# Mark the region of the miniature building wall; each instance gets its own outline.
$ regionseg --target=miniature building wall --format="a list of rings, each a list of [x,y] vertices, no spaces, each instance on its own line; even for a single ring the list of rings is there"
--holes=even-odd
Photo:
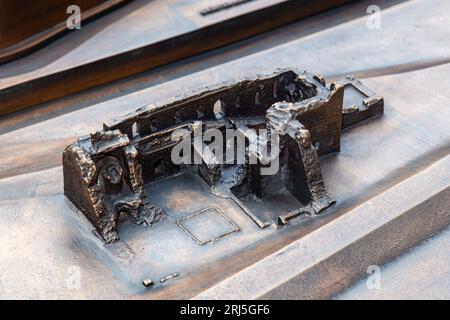
[[[146,156],[145,150],[150,148],[145,144],[146,137],[154,133],[177,125],[194,121],[215,121],[222,116],[231,119],[237,119],[251,117],[259,117],[263,120],[268,109],[272,104],[282,101],[294,102],[301,101],[306,102],[310,99],[326,102],[332,111],[321,108],[309,108],[300,114],[298,120],[311,132],[313,145],[317,145],[319,156],[340,150],[340,136],[342,117],[342,110],[343,90],[339,88],[335,89],[335,93],[331,96],[329,91],[318,77],[307,74],[299,75],[292,70],[278,72],[274,75],[243,80],[210,87],[200,93],[182,97],[177,97],[167,103],[160,106],[151,106],[142,108],[133,113],[104,124],[104,130],[118,130],[129,137],[137,146],[140,156],[139,162],[143,165],[143,173],[145,182],[158,178],[160,174],[151,173],[162,165],[170,167],[170,172],[176,172],[179,168],[171,164],[169,148],[160,152],[157,160],[153,153],[151,158]],[[292,97],[288,91],[293,85],[301,95]],[[219,116],[217,112],[224,112]],[[221,109],[217,111],[219,105]]]
[[[241,121],[244,126],[256,122],[278,132],[284,139],[289,150],[284,155],[291,158],[286,160],[281,172],[271,179],[276,179],[303,203],[308,203],[314,212],[321,210],[333,201],[326,193],[321,176],[318,155],[339,151],[342,120],[343,86],[337,85],[328,89],[322,79],[307,73],[298,74],[290,70],[279,72],[273,75],[241,80],[211,87],[206,90],[183,97],[177,97],[163,105],[140,108],[136,112],[104,124],[104,130],[82,138],[65,150],[63,157],[65,194],[91,221],[107,242],[118,240],[117,227],[120,212],[127,212],[137,224],[144,220],[149,223],[161,216],[161,210],[148,202],[144,185],[149,182],[177,172],[181,169],[171,161],[171,151],[174,143],[171,139],[171,132],[178,128],[184,128],[192,132],[194,126],[214,123],[223,128],[234,126],[234,121]],[[217,182],[221,172],[220,166],[199,165],[199,173],[212,188]],[[259,190],[252,190],[261,196],[270,193],[270,178],[255,176],[259,168],[253,167],[252,177],[259,180]],[[288,178],[283,170],[288,170]]]

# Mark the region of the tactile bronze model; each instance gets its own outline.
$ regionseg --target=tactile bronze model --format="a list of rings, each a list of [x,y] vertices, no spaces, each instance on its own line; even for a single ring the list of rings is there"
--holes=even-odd
[[[318,156],[340,151],[341,132],[342,128],[383,112],[383,99],[372,92],[352,76],[327,86],[324,79],[306,72],[300,73],[289,70],[281,70],[271,75],[242,79],[214,86],[176,98],[161,106],[152,105],[138,109],[135,113],[105,123],[102,130],[83,137],[65,149],[63,156],[65,194],[89,219],[107,243],[118,240],[117,226],[121,213],[126,213],[138,224],[145,223],[149,225],[164,220],[165,211],[155,205],[151,194],[146,193],[146,184],[186,170],[198,173],[209,186],[214,194],[232,199],[259,227],[263,228],[273,223],[286,224],[288,220],[301,214],[315,215],[335,202],[325,189]],[[171,158],[171,151],[180,142],[173,139],[173,132],[182,128],[192,136],[196,130],[205,130],[212,128],[224,131],[231,129],[245,137],[246,141],[256,140],[269,151],[264,155],[247,146],[244,163],[211,161],[212,154],[203,152],[194,146],[194,151],[201,159],[199,164],[175,164]],[[275,209],[268,213],[252,209],[245,204],[248,199],[263,199],[273,202],[281,189],[302,204],[290,210],[288,214],[281,214]],[[260,174],[270,161],[279,161],[279,170],[269,175]],[[353,102],[343,96],[347,90],[356,91],[351,95],[360,101]],[[271,137],[276,134],[280,138],[278,151],[273,145]],[[255,129],[266,129],[267,134],[254,136]],[[256,164],[247,160],[252,156],[257,158]]]

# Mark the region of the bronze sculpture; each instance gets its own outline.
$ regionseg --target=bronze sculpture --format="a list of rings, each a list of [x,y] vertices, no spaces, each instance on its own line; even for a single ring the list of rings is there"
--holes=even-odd
[[[65,149],[63,156],[64,180],[64,190],[67,197],[84,213],[107,243],[119,240],[117,228],[121,213],[126,213],[137,224],[145,223],[149,225],[164,219],[165,211],[153,204],[151,195],[145,191],[145,185],[187,169],[198,173],[209,186],[213,194],[231,198],[261,229],[273,223],[286,224],[288,220],[302,213],[315,215],[335,202],[325,189],[320,168],[319,156],[340,151],[340,137],[342,128],[383,112],[383,99],[370,91],[354,78],[336,82],[327,87],[324,79],[306,72],[298,73],[291,70],[281,70],[271,75],[242,79],[214,86],[177,98],[162,106],[153,105],[141,108],[133,113],[104,124],[103,130],[83,137]],[[183,129],[186,134],[181,138],[192,138],[196,130],[204,131],[212,128],[224,132],[231,129],[246,140],[244,163],[222,161],[205,144],[193,145],[193,152],[200,160],[196,163],[175,163],[171,157],[174,149],[183,139],[173,139],[175,131]],[[259,212],[246,203],[254,198],[270,202],[275,194],[288,199],[288,213],[278,212],[274,205],[270,214]],[[344,92],[346,88],[355,89],[365,98],[360,106],[352,105],[344,108]],[[266,175],[261,173],[275,160],[279,163],[276,171]],[[258,143],[267,152],[263,154],[251,146],[252,141]],[[266,129],[266,134],[255,135],[255,129]],[[215,239],[202,241],[193,238],[200,245]],[[228,232],[238,231],[237,226],[232,226]],[[274,136],[280,136],[275,149]],[[182,221],[177,221],[178,225],[183,228]]]
[[[60,36],[70,31],[66,22],[69,16],[66,9],[73,5],[77,6],[82,10],[80,19],[85,23],[130,1],[131,0],[75,0],[33,1],[33,2],[21,0],[17,1],[0,0],[0,64],[6,62],[19,58],[41,47]]]

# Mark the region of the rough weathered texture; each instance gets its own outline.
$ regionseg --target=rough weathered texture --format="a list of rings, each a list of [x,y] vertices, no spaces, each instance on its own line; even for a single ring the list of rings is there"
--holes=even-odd
[[[259,227],[263,228],[275,222],[286,224],[288,220],[300,214],[315,215],[334,202],[325,189],[319,162],[319,156],[340,150],[344,86],[334,83],[328,89],[323,78],[304,72],[300,74],[290,70],[281,70],[271,75],[237,80],[214,86],[180,97],[176,97],[165,105],[144,107],[133,113],[104,124],[104,130],[79,139],[76,143],[66,148],[63,156],[65,193],[68,197],[92,222],[107,243],[118,239],[117,226],[121,212],[126,212],[138,224],[145,222],[150,225],[164,216],[163,210],[149,203],[144,184],[187,170],[198,173],[211,188],[211,193],[233,199],[251,218]],[[245,155],[242,163],[216,158],[223,156],[212,152],[209,145],[196,143],[197,132],[213,128],[217,129],[225,136],[228,129],[242,135]],[[172,157],[173,148],[185,139],[189,138],[199,162],[175,163]],[[261,203],[283,197],[287,198],[287,205],[281,210],[273,209],[270,214],[262,214],[251,202],[256,199]],[[173,140],[174,133],[182,128],[186,134]],[[274,162],[277,166],[272,173],[264,174]],[[256,134],[256,129],[266,129],[264,133]],[[227,139],[224,148],[230,143]]]
[[[137,161],[137,151],[130,143],[128,137],[116,131],[97,132],[88,136],[80,138],[76,143],[66,148],[63,155],[64,191],[67,196],[86,216],[96,228],[106,242],[112,242],[118,239],[117,226],[120,215],[123,212],[131,216],[135,223],[140,224],[144,222],[148,225],[164,218],[164,212],[160,209],[145,201],[146,197],[140,172],[141,168]]]

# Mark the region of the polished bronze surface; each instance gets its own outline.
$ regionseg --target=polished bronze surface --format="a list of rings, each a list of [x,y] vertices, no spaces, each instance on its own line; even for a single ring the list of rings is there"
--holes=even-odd
[[[4,63],[11,60],[16,59],[40,47],[59,36],[69,31],[66,22],[69,16],[67,12],[67,8],[72,5],[77,5],[81,11],[81,22],[85,23],[91,19],[120,5],[131,0],[36,0],[32,1],[24,0],[0,0],[0,63]]]

